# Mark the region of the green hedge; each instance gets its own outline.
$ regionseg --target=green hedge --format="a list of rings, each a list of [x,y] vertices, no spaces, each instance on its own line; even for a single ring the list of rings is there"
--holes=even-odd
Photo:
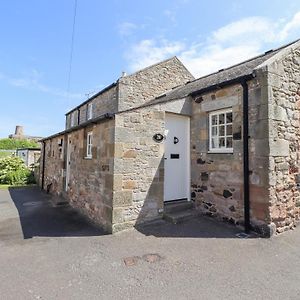
[[[14,150],[20,148],[38,148],[40,147],[39,144],[34,141],[26,140],[20,140],[16,139],[4,138],[5,139],[0,139],[0,149],[7,150]]]
[[[30,184],[35,183],[34,176],[33,172],[26,167],[23,160],[21,158],[17,157],[8,157],[0,159],[0,184],[19,185]]]

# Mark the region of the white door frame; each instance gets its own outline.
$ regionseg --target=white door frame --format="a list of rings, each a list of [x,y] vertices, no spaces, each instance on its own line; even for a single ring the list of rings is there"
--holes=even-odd
[[[187,139],[186,148],[186,172],[185,170],[186,176],[186,188],[187,194],[185,198],[188,200],[186,201],[191,201],[191,169],[190,150],[190,143],[191,145],[190,136],[190,116],[183,115],[179,114],[171,113],[166,112],[166,118],[165,116],[166,119],[168,115],[174,115],[180,117],[185,117],[187,121],[186,132],[186,141]],[[175,200],[176,202],[176,199],[166,199],[165,197],[166,193],[165,192],[166,182],[164,178],[164,202],[167,202]],[[166,148],[166,143],[165,146]]]
[[[69,187],[70,171],[70,166],[71,146],[70,147],[71,141],[71,135],[68,135],[67,137],[67,141],[66,158],[66,168],[65,185],[65,191],[67,192]]]

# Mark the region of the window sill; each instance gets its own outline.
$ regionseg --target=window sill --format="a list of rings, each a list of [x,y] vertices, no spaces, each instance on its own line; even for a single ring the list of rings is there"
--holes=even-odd
[[[84,157],[84,159],[88,160],[92,160],[92,157]]]
[[[214,150],[210,150],[206,153],[211,154],[233,154],[233,150],[225,151],[227,150],[218,150],[220,151],[216,150],[218,151]]]

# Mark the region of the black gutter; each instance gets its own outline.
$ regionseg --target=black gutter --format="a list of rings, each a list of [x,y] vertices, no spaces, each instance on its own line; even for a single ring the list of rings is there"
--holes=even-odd
[[[75,126],[47,137],[40,140],[40,142],[44,142],[45,141],[59,136],[68,133],[75,131],[79,129],[84,128],[92,124],[96,124],[104,120],[114,119],[114,114],[110,113],[107,113],[98,117],[87,121],[79,125]]]
[[[237,84],[241,84],[242,81],[247,81],[254,78],[255,76],[255,74],[251,73],[250,74],[244,75],[236,78],[221,82],[222,83],[215,84],[198,90],[190,93],[188,96],[190,96],[194,97],[200,94],[202,94],[210,92],[214,90],[217,90],[230,85]]]
[[[45,141],[42,141],[43,145],[43,155],[42,168],[42,172],[41,185],[41,189],[44,189],[44,183],[45,167],[45,159],[46,149],[46,145]]]
[[[255,77],[254,73],[246,75],[231,80],[225,81],[221,83],[204,88],[196,91],[189,94],[190,96],[194,97],[198,95],[206,93],[228,86],[235,84],[241,84],[243,91],[243,166],[244,188],[243,194],[244,202],[244,228],[246,233],[249,233],[251,228],[250,215],[250,198],[249,177],[250,173],[249,166],[249,106],[248,108],[249,103],[248,86],[247,82]]]
[[[78,109],[82,106],[86,104],[98,96],[110,89],[116,86],[117,84],[117,82],[115,82],[111,84],[100,91],[93,95],[88,99],[77,106],[71,110],[66,113],[65,115],[67,115]]]

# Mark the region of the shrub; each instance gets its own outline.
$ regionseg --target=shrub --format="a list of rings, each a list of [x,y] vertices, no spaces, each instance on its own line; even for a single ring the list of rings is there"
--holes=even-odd
[[[33,172],[28,169],[25,165],[22,159],[18,157],[5,157],[7,158],[0,159],[0,183],[2,184],[19,185],[29,184],[30,183],[34,183],[34,179]]]

